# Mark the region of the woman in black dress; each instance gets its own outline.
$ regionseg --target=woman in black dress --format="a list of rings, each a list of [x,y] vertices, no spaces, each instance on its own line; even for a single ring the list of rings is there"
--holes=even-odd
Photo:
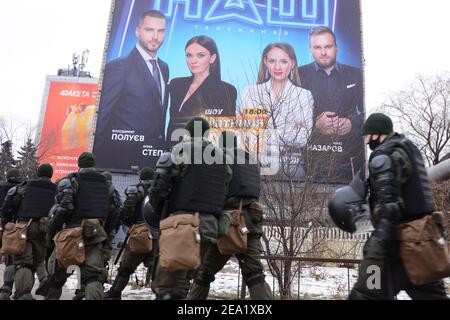
[[[174,78],[169,85],[169,90],[171,99],[170,108],[170,123],[168,133],[168,138],[174,142],[178,137],[171,139],[172,132],[177,129],[184,128],[187,122],[192,118],[196,116],[206,117],[208,119],[215,117],[235,117],[237,92],[234,86],[221,80],[220,63],[220,58],[216,44],[213,39],[203,35],[192,38],[188,41],[185,47],[186,57],[186,62],[192,76],[188,77]]]

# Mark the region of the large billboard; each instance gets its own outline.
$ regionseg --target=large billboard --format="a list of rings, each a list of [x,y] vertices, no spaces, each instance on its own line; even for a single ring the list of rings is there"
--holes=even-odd
[[[94,129],[95,110],[95,106],[98,89],[97,79],[87,78],[71,78],[48,76],[47,78],[39,122],[37,140],[39,163],[50,163],[54,168],[53,180],[66,176],[70,173],[78,170],[77,161],[78,157],[82,152],[89,151],[90,144]]]
[[[308,175],[318,182],[347,183],[364,161],[364,150],[360,131],[364,115],[363,91],[361,14],[359,0],[195,0],[115,0],[112,10],[112,23],[108,39],[104,74],[93,150],[99,167],[119,171],[127,171],[134,167],[153,166],[164,150],[179,141],[171,136],[176,128],[181,128],[193,116],[205,116],[214,128],[241,131],[258,137],[255,151],[265,154],[260,156],[264,166],[276,170],[267,170],[267,175],[296,167],[294,176],[301,179]],[[146,10],[157,10],[164,14],[167,22],[162,27],[154,22],[158,17],[140,17]],[[207,78],[201,76],[203,56],[197,55],[206,49],[208,56]],[[157,68],[149,59],[157,51]]]

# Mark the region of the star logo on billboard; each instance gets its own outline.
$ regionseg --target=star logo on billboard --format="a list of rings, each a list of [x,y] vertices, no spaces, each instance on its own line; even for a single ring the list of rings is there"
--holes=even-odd
[[[245,6],[242,0],[229,0],[225,5],[225,7],[226,9],[235,8],[242,10],[245,10]]]
[[[205,17],[205,22],[216,22],[233,19],[234,18],[241,20],[245,22],[263,26],[263,21],[259,13],[253,0],[251,0],[246,4],[241,0],[216,0],[210,9]]]

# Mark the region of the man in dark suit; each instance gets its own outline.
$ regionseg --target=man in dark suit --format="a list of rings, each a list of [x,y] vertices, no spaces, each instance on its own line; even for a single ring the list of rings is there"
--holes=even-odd
[[[361,132],[361,128],[364,118],[362,70],[354,67],[338,63],[336,58],[338,50],[336,38],[334,32],[326,27],[319,27],[312,30],[310,36],[310,49],[315,61],[299,68],[299,73],[302,87],[312,92],[314,100],[314,127],[308,150],[309,158],[307,167],[317,182],[346,183],[350,182],[354,173],[363,165],[364,157],[364,147]]]
[[[164,140],[165,119],[168,91],[166,87],[169,77],[169,69],[167,64],[157,57],[157,52],[164,40],[166,24],[165,16],[158,11],[151,10],[143,13],[135,32],[138,41],[135,47],[127,57],[112,61],[106,65],[101,93],[97,125],[93,150],[96,156],[99,169],[123,169],[130,170],[132,166],[145,166],[155,163],[164,149]]]

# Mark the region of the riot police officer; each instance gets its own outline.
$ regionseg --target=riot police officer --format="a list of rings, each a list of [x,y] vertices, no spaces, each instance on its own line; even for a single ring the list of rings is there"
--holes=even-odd
[[[68,228],[81,227],[83,220],[83,237],[85,252],[85,261],[80,265],[81,277],[81,286],[85,286],[85,300],[103,300],[103,282],[106,271],[102,251],[104,242],[113,230],[108,230],[108,226],[113,226],[110,222],[117,219],[111,209],[110,203],[111,199],[110,189],[106,178],[95,170],[95,160],[92,153],[84,152],[78,158],[79,171],[70,174],[59,182],[57,192],[56,203],[50,212],[49,221],[49,235],[53,238],[56,233],[63,229]],[[65,269],[55,262],[49,281],[49,287],[46,299],[60,299],[63,286],[68,276]]]
[[[236,254],[241,270],[244,282],[248,286],[251,299],[256,300],[270,300],[272,296],[269,285],[266,282],[260,257],[262,250],[261,242],[263,214],[261,205],[258,202],[260,191],[260,169],[255,158],[245,151],[237,148],[237,138],[232,132],[224,131],[219,140],[219,146],[224,147],[224,153],[232,159],[232,177],[223,207],[224,211],[230,211],[238,209],[241,203],[246,225],[249,232],[247,235],[247,252],[240,254]],[[188,295],[188,299],[195,300],[206,299],[208,295],[210,287],[210,283],[214,281],[216,273],[222,269],[231,256],[221,254],[216,244],[211,244],[203,259],[202,264],[196,273]]]
[[[130,185],[125,191],[126,198],[121,209],[120,217],[121,223],[127,226],[131,231],[135,225],[136,226],[144,223],[142,208],[144,199],[148,194],[148,190],[151,185],[154,173],[152,169],[145,166],[139,173],[139,183],[135,185]],[[147,253],[138,254],[130,252],[130,249],[126,246],[123,253],[117,275],[112,286],[105,296],[106,299],[121,299],[121,293],[128,283],[130,275],[134,273],[137,267],[142,263],[149,269],[153,268],[154,250]],[[157,235],[153,233],[153,242],[157,241]],[[152,246],[155,247],[156,243]]]
[[[102,253],[102,258],[105,268],[102,282],[104,283],[108,282],[108,272],[109,268],[113,268],[112,263],[110,266],[109,262],[112,256],[112,250],[113,248],[112,243],[117,232],[120,226],[119,222],[120,210],[122,203],[122,201],[119,193],[116,189],[112,181],[112,175],[110,171],[105,171],[101,174],[106,178],[108,185],[109,189],[110,201],[110,212],[109,219],[107,219],[104,228],[107,234],[107,239],[103,242]],[[83,284],[80,288],[75,291],[75,296],[71,299],[76,300],[83,300],[85,297],[85,287]]]
[[[106,171],[101,174],[106,178],[108,185],[110,198],[109,205],[110,203],[109,217],[106,221],[104,228],[107,234],[107,238],[103,244],[103,258],[105,266],[107,266],[112,255],[112,242],[120,226],[120,211],[122,206],[122,202],[120,194],[115,187],[112,181],[112,174],[108,171]],[[111,264],[110,268],[114,268]],[[107,276],[105,280],[107,280]]]
[[[203,118],[197,117],[190,120],[185,127],[187,136],[185,140],[173,148],[174,159],[178,163],[173,163],[171,153],[166,153],[161,156],[157,164],[153,186],[150,190],[150,203],[153,209],[152,214],[146,218],[150,225],[156,226],[161,218],[180,213],[200,214],[201,256],[210,244],[217,242],[218,232],[218,219],[222,212],[223,203],[226,193],[227,185],[231,177],[231,168],[225,164],[223,152],[204,137],[205,133],[209,130],[209,123]],[[190,284],[190,271],[169,272],[161,267],[159,260],[153,277],[152,288],[158,299],[182,299],[186,297]],[[219,161],[205,162],[204,152],[207,148]]]
[[[12,256],[7,255],[4,256],[5,266],[3,277],[4,284],[0,289],[0,300],[9,300],[12,293],[13,283],[14,283],[15,267],[12,260]],[[13,168],[7,171],[6,177],[6,181],[0,181],[0,207],[3,208],[4,201],[9,190],[13,187],[19,185],[22,181],[19,169]],[[1,214],[0,219],[0,229],[3,230],[7,222],[3,217],[3,214]],[[0,245],[1,243],[1,237],[0,239]]]
[[[399,291],[404,290],[409,294],[412,299],[448,299],[443,282],[439,281],[419,286],[411,283],[403,266],[399,252],[399,242],[396,237],[396,228],[398,224],[413,221],[432,213],[435,209],[431,190],[420,151],[412,142],[403,135],[394,133],[391,119],[383,113],[375,113],[370,115],[364,124],[363,131],[365,141],[372,151],[369,160],[369,169],[368,188],[371,219],[374,230],[364,246],[363,253],[363,261],[360,267],[358,280],[350,294],[350,299],[393,299]],[[339,207],[335,199],[331,199],[330,213],[336,221],[340,221],[347,231],[355,230],[354,221],[362,204],[358,203],[356,193],[353,193],[353,200],[347,200],[351,208],[347,215],[340,211],[335,209]],[[375,285],[371,278],[377,277],[379,285]],[[364,198],[364,192],[357,192]],[[339,190],[337,194],[343,193]]]
[[[34,275],[39,265],[43,265],[47,254],[46,252],[47,246],[46,238],[48,218],[47,218],[49,210],[54,203],[54,198],[56,194],[56,185],[50,181],[53,174],[53,169],[51,165],[47,164],[41,164],[37,171],[37,179],[28,180],[15,187],[11,188],[8,192],[2,212],[6,219],[10,221],[15,217],[19,223],[28,224],[26,249],[22,254],[13,256],[13,260],[16,270],[14,279],[16,291],[15,294],[15,299],[22,300],[32,300],[31,290],[34,284]],[[40,278],[39,281],[44,281],[46,277],[44,274],[44,278]]]

